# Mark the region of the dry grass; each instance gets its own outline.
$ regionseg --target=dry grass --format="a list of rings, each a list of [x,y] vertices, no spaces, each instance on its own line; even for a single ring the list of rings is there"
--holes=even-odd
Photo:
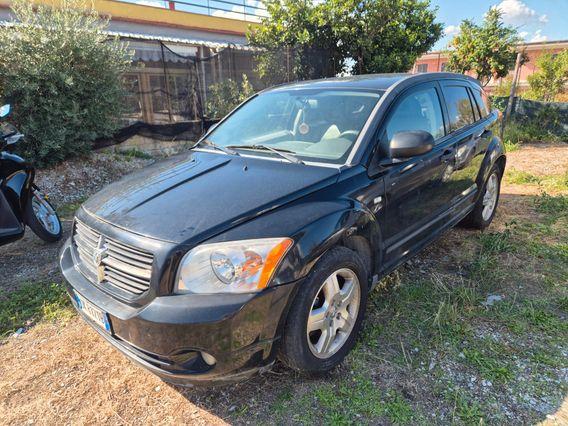
[[[63,329],[57,324],[42,324],[16,339],[12,339],[1,348],[2,360],[0,367],[0,421],[5,424],[22,424],[26,423],[49,424],[73,423],[78,424],[172,424],[176,423],[217,424],[224,423],[222,419],[186,399],[180,392],[162,382],[156,377],[137,367],[101,339],[97,334],[77,318]]]
[[[565,173],[568,169],[568,144],[562,144],[526,144],[522,145],[522,149],[507,154],[507,168],[512,168],[539,176],[546,175],[556,175]]]

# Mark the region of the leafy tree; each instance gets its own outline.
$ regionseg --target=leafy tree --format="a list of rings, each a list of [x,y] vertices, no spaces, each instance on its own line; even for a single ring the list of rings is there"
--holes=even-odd
[[[455,36],[449,45],[450,49],[448,68],[456,72],[463,73],[473,71],[476,77],[485,87],[491,79],[505,77],[514,66],[517,54],[516,46],[520,41],[516,29],[505,25],[502,20],[502,14],[497,8],[491,8],[486,15],[482,24],[478,25],[468,19],[461,22],[459,34]]]
[[[556,55],[550,53],[546,53],[542,55],[536,60],[536,64],[539,70],[531,75],[528,76],[528,80],[530,89],[526,96],[539,100],[547,102],[551,102],[555,100],[557,96],[565,92],[565,86],[568,82],[568,49],[566,49]]]
[[[242,83],[239,85],[236,81],[229,79],[215,84],[211,86],[206,107],[207,115],[212,118],[222,118],[230,112],[241,103],[254,94],[255,92],[246,75],[242,74]]]
[[[442,24],[435,23],[436,11],[430,8],[430,0],[327,0],[315,3],[310,0],[265,0],[268,15],[259,27],[251,29],[248,35],[251,44],[263,48],[259,56],[259,71],[262,77],[270,83],[310,78],[334,76],[345,69],[355,74],[406,71],[411,68],[417,57],[429,50],[442,34]]]
[[[411,69],[417,58],[428,51],[442,35],[442,24],[435,22],[437,9],[431,9],[430,0],[329,0],[321,5],[325,16],[331,20],[331,25],[349,59],[355,62],[351,70],[352,74],[405,72]]]
[[[123,108],[124,92],[122,78],[132,59],[126,47],[116,39],[110,39],[104,32],[109,22],[102,20],[94,9],[86,8],[81,0],[60,0],[56,8],[34,4],[27,0],[13,0],[12,9],[17,22],[12,26],[0,28],[0,87],[2,97],[13,104],[14,113],[10,118],[26,136],[20,147],[21,152],[40,166],[49,165],[70,157],[89,152],[95,139],[111,135],[117,129]]]
[[[513,81],[512,77],[505,77],[507,78],[500,80],[499,85],[494,87],[492,92],[492,96],[496,97],[500,97],[502,98],[507,97],[510,95],[513,83]]]
[[[262,25],[250,29],[248,35],[249,43],[264,50],[258,54],[258,70],[261,78],[268,84],[274,84],[294,80],[334,76],[340,69],[333,66],[343,62],[345,56],[339,44],[339,40],[325,15],[321,4],[316,5],[310,0],[265,0],[268,16],[262,19]]]

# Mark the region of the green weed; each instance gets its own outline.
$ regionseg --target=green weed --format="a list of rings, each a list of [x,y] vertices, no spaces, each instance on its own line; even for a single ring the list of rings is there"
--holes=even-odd
[[[115,152],[127,160],[136,159],[151,159],[154,157],[153,156],[137,148],[131,148],[129,149],[119,150]]]
[[[49,321],[65,320],[75,315],[64,287],[56,283],[44,284],[40,283],[34,284],[30,283],[24,285],[17,290],[6,294],[0,295],[0,336],[5,336],[30,323],[34,323],[42,320]]]

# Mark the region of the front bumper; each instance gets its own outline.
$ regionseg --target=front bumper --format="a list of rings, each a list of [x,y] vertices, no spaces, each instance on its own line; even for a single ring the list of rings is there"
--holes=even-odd
[[[257,294],[227,295],[173,295],[154,298],[151,302],[141,307],[132,306],[117,300],[90,283],[74,266],[71,253],[71,244],[68,240],[61,251],[60,264],[73,303],[77,309],[73,292],[77,293],[108,314],[111,327],[110,333],[103,329],[79,312],[88,323],[116,348],[136,362],[159,376],[166,381],[177,384],[222,383],[232,382],[249,376],[262,369],[267,368],[274,362],[276,343],[297,284],[293,283],[271,288]],[[214,365],[207,365],[200,352],[212,355],[216,361]]]

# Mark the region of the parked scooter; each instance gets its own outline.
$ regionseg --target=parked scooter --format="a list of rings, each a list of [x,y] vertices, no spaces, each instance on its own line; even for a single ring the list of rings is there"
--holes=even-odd
[[[27,224],[37,236],[48,242],[56,242],[62,238],[62,228],[60,220],[55,210],[46,197],[34,183],[35,169],[22,158],[10,152],[11,148],[24,137],[14,126],[4,121],[0,121],[0,246],[9,243],[23,237]],[[10,105],[5,105],[0,108],[0,120],[8,116],[11,109]]]

